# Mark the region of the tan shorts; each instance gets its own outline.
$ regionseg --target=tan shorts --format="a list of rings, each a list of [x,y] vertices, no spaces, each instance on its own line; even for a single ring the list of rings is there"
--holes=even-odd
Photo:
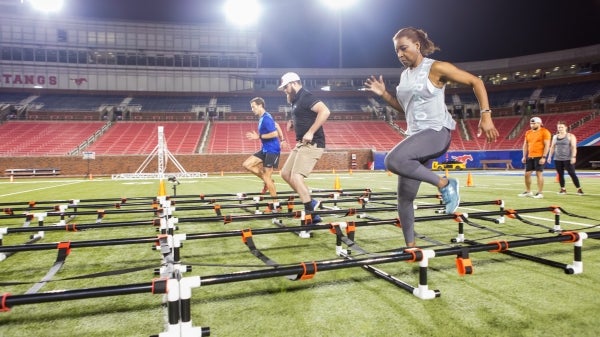
[[[323,154],[325,149],[319,148],[315,145],[309,144],[297,143],[295,147],[291,152],[284,165],[281,171],[288,171],[292,174],[300,174],[305,177],[309,176],[316,164]]]

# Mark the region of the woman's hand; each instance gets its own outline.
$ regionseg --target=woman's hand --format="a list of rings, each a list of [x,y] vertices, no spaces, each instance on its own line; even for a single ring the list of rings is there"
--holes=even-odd
[[[379,78],[372,76],[366,79],[364,83],[365,87],[365,89],[374,93],[379,96],[382,96],[385,92],[386,90],[382,75],[380,75]]]

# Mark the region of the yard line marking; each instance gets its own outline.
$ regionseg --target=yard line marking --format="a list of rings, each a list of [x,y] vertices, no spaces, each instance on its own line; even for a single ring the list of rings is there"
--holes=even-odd
[[[571,221],[567,221],[561,218],[560,220],[560,224],[567,224],[583,226],[588,227],[594,227],[597,225],[582,223]],[[526,215],[524,214],[520,217],[527,218],[538,220],[541,220],[554,223],[554,218],[548,218],[535,216],[531,215]],[[478,211],[485,211],[485,210],[474,208],[459,207],[459,208],[467,210]]]
[[[20,194],[33,192],[43,190],[49,189],[57,187],[61,187],[80,183],[84,181],[82,180],[80,181],[74,181],[69,183],[39,188],[22,191],[6,194],[4,194],[0,195],[0,197],[4,197],[16,195]]]

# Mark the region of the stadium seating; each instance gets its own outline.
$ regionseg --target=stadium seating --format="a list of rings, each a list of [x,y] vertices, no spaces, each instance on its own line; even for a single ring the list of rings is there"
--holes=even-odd
[[[451,144],[450,145],[449,150],[478,150],[479,146],[477,140],[473,140],[469,141],[463,138],[459,129],[461,125],[457,123],[457,128],[454,130],[452,132]]]
[[[103,105],[118,105],[127,96],[123,95],[84,95],[80,94],[76,95],[72,94],[43,94],[36,99],[31,103],[38,104],[44,103],[43,104],[42,110],[49,111],[61,111],[65,110],[88,111],[94,111]]]
[[[491,107],[504,107],[510,105],[510,104],[520,100],[528,100],[534,92],[534,89],[512,89],[508,90],[503,90],[499,91],[495,90],[494,91],[490,90],[488,92],[488,97]],[[470,91],[465,93],[459,93],[455,94],[459,97],[460,104],[477,104],[477,100],[474,94]],[[448,104],[454,104],[452,95],[446,95],[445,102]]]
[[[104,122],[93,122],[11,121],[0,125],[0,156],[26,156],[65,155],[74,150],[103,126]],[[169,151],[174,154],[191,154],[200,152],[201,138],[207,124],[203,122],[118,122],[84,151],[94,151],[98,155],[150,154],[157,144],[157,126],[164,126]],[[324,125],[328,151],[343,150],[355,148],[369,148],[378,151],[387,151],[404,138],[394,128],[384,121],[373,120],[363,121],[346,121],[330,120]],[[488,145],[483,137],[476,138],[478,119],[465,119],[465,126],[472,139],[467,140],[462,137],[458,127],[453,133],[450,150],[500,150],[521,149],[524,134],[528,127],[528,123],[523,124],[516,137],[507,139],[511,132],[516,129],[522,116],[495,117],[494,122],[502,137],[496,142]],[[213,123],[202,153],[212,154],[235,153],[253,153],[261,147],[258,141],[246,139],[245,133],[256,129],[256,121],[230,122],[218,121]],[[541,114],[545,126],[554,132],[556,123],[561,119],[570,125],[590,115],[591,111],[555,114]],[[581,141],[598,132],[597,124],[588,122],[572,130]],[[296,142],[293,131],[287,132],[282,122],[281,125],[291,146]],[[395,121],[396,126],[406,130],[406,121]],[[284,151],[290,150],[284,146]]]
[[[388,124],[382,121],[345,122],[329,121],[324,125],[324,129],[326,136],[326,144],[327,150],[342,150],[362,148],[371,148],[378,151],[388,151],[402,139],[402,136],[397,132]],[[209,154],[226,153],[252,153],[260,150],[260,144],[258,140],[247,140],[245,134],[249,131],[256,130],[256,122],[215,122],[212,127],[208,145],[204,152]],[[286,131],[284,125],[280,125],[284,132],[290,146],[295,145],[295,135],[293,131]],[[283,152],[289,150],[284,146]]]
[[[208,105],[210,98],[209,96],[195,96],[191,97],[187,96],[135,96],[129,103],[133,105],[141,105],[141,111],[178,112],[187,112],[191,111],[194,105]]]
[[[471,119],[465,120],[472,136],[475,137],[470,141],[463,141],[465,144],[464,149],[489,150],[487,149],[498,150],[522,149],[525,131],[529,130],[529,125],[526,120],[521,129],[516,137],[510,139],[508,138],[512,131],[517,127],[519,122],[523,116],[512,116],[510,117],[499,117],[494,119],[494,123],[500,134],[500,138],[496,143],[490,144],[486,144],[484,138],[476,139],[477,128],[479,119]],[[545,127],[549,129],[553,134],[556,130],[556,123],[563,120],[568,126],[589,115],[591,111],[581,111],[577,112],[558,114],[540,114]],[[571,131],[577,135],[579,140],[582,140],[597,132],[598,128],[580,128]],[[474,146],[465,145],[468,143],[475,143],[478,145]],[[592,125],[594,123],[587,123]]]
[[[230,106],[231,112],[244,112],[251,113],[250,104],[250,99],[253,97],[243,96],[233,96],[229,97],[219,97],[217,101],[217,106]]]
[[[556,98],[556,102],[564,102],[580,100],[584,98],[588,98],[600,92],[600,82],[592,82],[588,83],[584,82],[585,83],[574,83],[567,85],[559,85],[547,86],[543,88],[540,97],[543,98],[552,97]]]
[[[529,100],[534,92],[534,89],[510,89],[512,90],[492,91],[488,92],[489,100],[491,107],[502,107],[507,106],[518,101]],[[477,102],[476,101],[475,96],[471,95],[473,98],[473,103]]]
[[[253,153],[259,150],[261,146],[259,140],[248,140],[246,137],[246,133],[257,129],[257,123],[255,122],[216,122],[212,124],[209,141],[203,152],[209,154],[249,153]],[[290,134],[286,136],[290,141],[295,138]],[[280,125],[282,131],[286,132],[284,125]]]
[[[368,106],[370,103],[366,97],[350,97],[346,98],[328,98],[322,99],[325,103],[332,112],[361,112],[363,106]]]
[[[510,134],[517,126],[522,117],[523,116],[510,116],[508,117],[502,117],[494,118],[494,124],[499,132],[500,136],[496,143],[488,144],[483,136],[477,138],[479,119],[469,119],[465,120],[467,127],[472,138],[470,141],[464,141],[470,144],[469,149],[475,150],[494,149],[507,149],[520,148],[522,144],[522,141],[515,145],[516,140],[508,139]]]
[[[542,118],[543,126],[550,130],[553,135],[556,131],[556,125],[558,121],[562,121],[566,123],[566,125],[570,125],[576,122],[589,115],[591,111],[582,111],[578,112],[558,114],[544,114],[538,115]],[[513,143],[511,147],[505,147],[508,149],[522,148],[525,133],[529,128],[528,123],[523,129],[518,137],[515,138]],[[575,129],[570,131],[577,135],[578,140],[582,140],[591,134],[591,133],[585,136],[579,134],[579,129]],[[596,127],[596,132],[598,130]]]
[[[574,132],[574,133],[577,137],[577,141],[582,141],[600,132],[600,128],[599,127],[600,122],[596,121],[596,123],[591,122],[589,123],[584,123],[580,126],[575,129],[569,131]],[[600,143],[596,144],[600,146]]]
[[[67,155],[104,125],[98,107],[105,105],[116,105],[125,102],[134,105],[141,105],[141,111],[131,111],[124,121],[119,121],[86,150],[94,151],[99,155],[149,154],[157,144],[157,126],[163,125],[169,150],[173,153],[252,153],[260,148],[260,143],[246,139],[245,133],[256,129],[256,117],[250,112],[249,101],[256,93],[243,93],[196,96],[162,96],[117,94],[52,94],[42,94],[32,102],[33,106],[23,118],[30,119],[22,125],[14,121],[0,125],[0,156],[53,155]],[[353,148],[368,148],[380,151],[388,151],[403,138],[398,131],[384,121],[375,119],[374,108],[363,112],[365,106],[381,105],[380,111],[388,105],[378,97],[346,92],[322,92],[322,98],[332,112],[328,122],[324,126],[327,137],[327,149],[332,151]],[[597,123],[589,122],[593,111],[590,97],[600,92],[600,81],[580,83],[553,84],[544,87],[490,88],[489,95],[492,107],[511,106],[518,101],[523,102],[536,95],[546,103],[535,107],[547,127],[554,133],[557,121],[564,120],[581,141],[598,132]],[[483,138],[476,138],[478,118],[464,118],[464,129],[460,126],[453,134],[450,150],[508,150],[521,148],[524,134],[529,126],[523,115],[515,115],[511,107],[505,107],[506,114],[495,114],[494,121],[501,138],[493,144],[487,144]],[[265,95],[267,108],[284,129],[283,121],[285,112],[289,106],[284,95],[276,92]],[[208,105],[211,100],[218,106],[231,106],[231,111],[219,116],[211,123],[194,121],[204,116],[191,110],[193,105]],[[476,104],[475,96],[470,92],[460,90],[446,96],[446,100],[454,101],[457,97],[461,104]],[[37,96],[32,93],[9,93],[0,93],[0,101],[15,103]],[[394,123],[397,128],[406,129],[406,122],[397,119]],[[202,135],[210,124],[205,144],[201,144]],[[290,132],[285,137],[294,145],[294,133]],[[35,107],[36,103],[45,103],[40,107]],[[587,117],[586,122],[580,122]]]
[[[26,93],[0,93],[0,103],[18,104],[19,103],[26,98],[30,96],[30,94]]]
[[[387,123],[383,121],[365,121],[357,122],[335,121],[329,121],[323,125],[326,136],[326,146],[328,150],[338,150],[362,148],[370,148],[377,151],[389,151],[399,142],[404,138]]]
[[[102,122],[60,122],[60,123],[48,121],[39,122],[19,121],[12,121],[0,125],[0,156],[35,156],[58,155],[66,155],[75,149],[104,125]]]
[[[170,122],[155,123],[153,122],[120,122],[115,124],[93,144],[86,149],[86,151],[92,151],[99,155],[129,155],[133,154],[146,155],[150,154],[158,144],[158,126],[164,126],[164,136],[169,151],[173,154],[194,154],[200,141],[205,126],[205,122],[186,122],[188,123]]]

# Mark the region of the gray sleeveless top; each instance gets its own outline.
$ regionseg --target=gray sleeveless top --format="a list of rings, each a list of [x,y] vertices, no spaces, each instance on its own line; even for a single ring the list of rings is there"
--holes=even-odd
[[[555,145],[554,160],[557,161],[557,160],[562,161],[568,160],[572,157],[570,143],[569,138],[569,134],[567,134],[564,138],[560,138],[559,139],[557,135],[554,136],[556,141],[555,140]]]
[[[401,73],[400,82],[396,89],[396,95],[399,102],[405,113],[407,124],[407,134],[411,135],[426,129],[433,129],[438,131],[445,127],[451,130],[455,129],[456,123],[448,111],[445,102],[445,86],[441,88],[435,87],[428,78],[431,67],[435,60],[428,58],[424,58],[420,65],[413,69],[407,68]]]

